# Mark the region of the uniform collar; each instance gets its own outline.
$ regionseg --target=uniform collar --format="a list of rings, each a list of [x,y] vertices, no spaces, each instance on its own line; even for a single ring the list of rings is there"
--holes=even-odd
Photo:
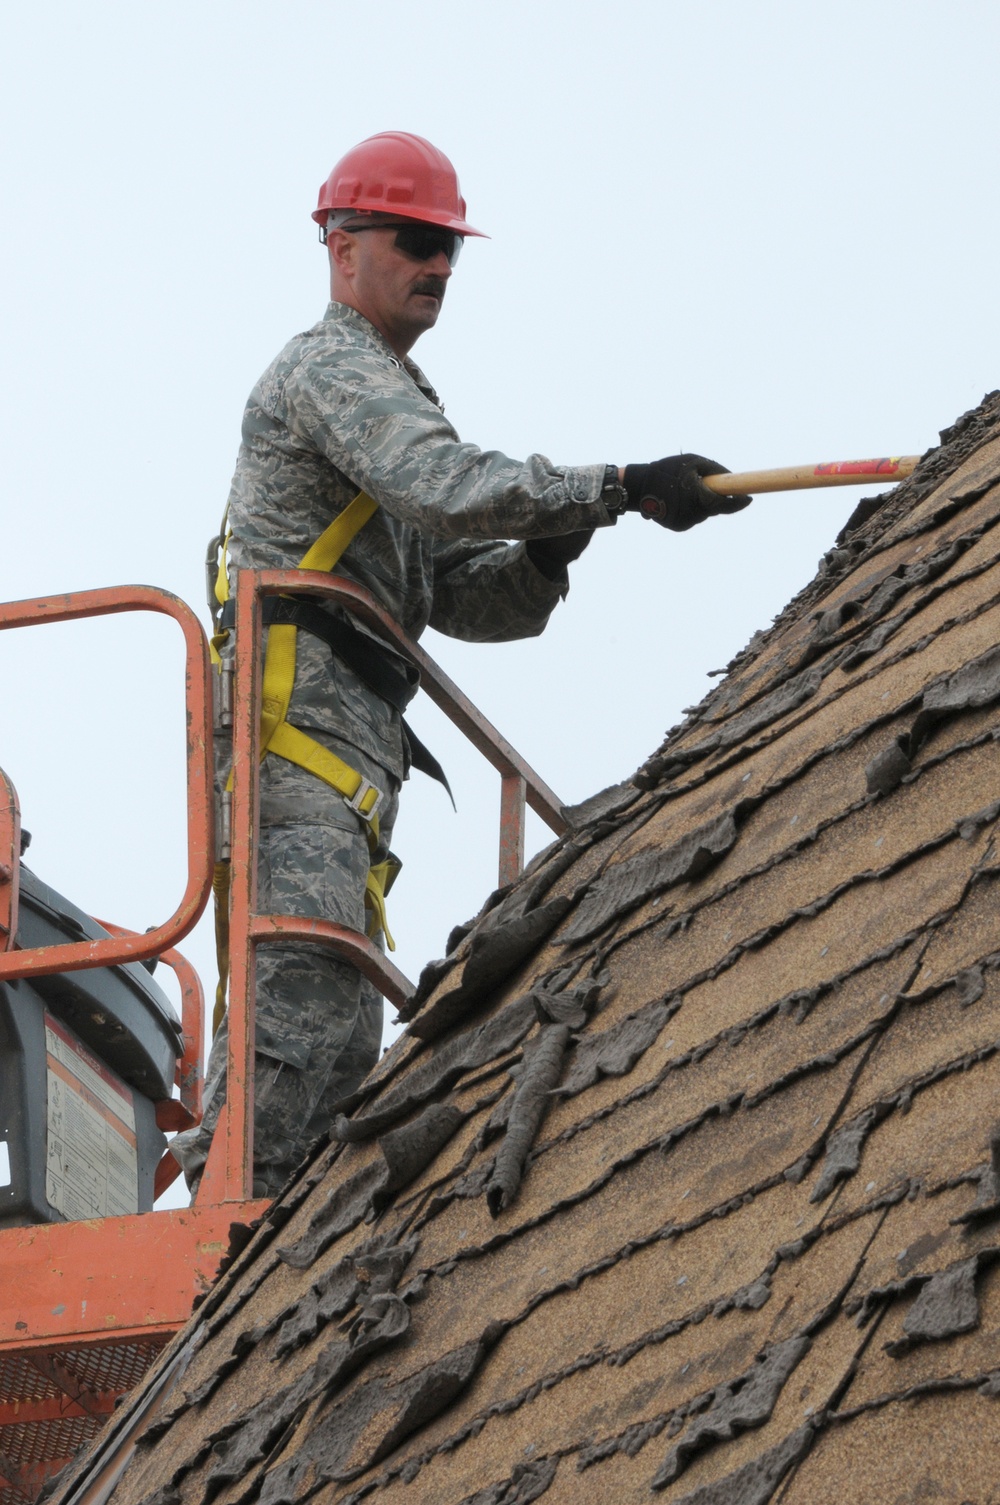
[[[438,407],[442,406],[435,390],[419,366],[408,356],[400,361],[386,339],[364,315],[352,307],[335,301],[331,301],[321,322],[325,324],[335,324],[348,327],[379,348],[395,364],[405,370],[424,395]]]

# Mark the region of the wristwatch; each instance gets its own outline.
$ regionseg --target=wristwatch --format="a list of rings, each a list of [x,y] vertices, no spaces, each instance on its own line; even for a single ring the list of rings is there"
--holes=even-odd
[[[614,465],[608,465],[605,469],[604,481],[601,489],[600,498],[609,514],[615,521],[626,510],[628,499],[626,488],[620,480],[618,467]]]

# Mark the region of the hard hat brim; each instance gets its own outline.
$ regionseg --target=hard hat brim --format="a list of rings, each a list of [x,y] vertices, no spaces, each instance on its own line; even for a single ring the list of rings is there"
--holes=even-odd
[[[320,226],[325,228],[330,212],[340,209],[350,209],[360,213],[369,212],[384,214],[389,213],[393,219],[408,219],[418,223],[430,224],[451,230],[458,234],[469,237],[490,238],[488,234],[477,229],[463,219],[445,212],[438,213],[432,210],[424,210],[418,213],[409,212],[405,209],[393,206],[388,211],[384,201],[372,202],[359,201],[346,204],[333,204],[314,210],[311,217]]]

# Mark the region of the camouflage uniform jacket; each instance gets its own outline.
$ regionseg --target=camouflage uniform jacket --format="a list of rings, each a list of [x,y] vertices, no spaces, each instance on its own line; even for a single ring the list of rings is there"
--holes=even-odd
[[[241,446],[229,501],[230,559],[237,568],[291,568],[360,489],[381,503],[379,509],[350,545],[336,569],[371,592],[413,639],[427,626],[468,641],[497,642],[539,634],[566,588],[548,581],[529,560],[522,540],[602,526],[612,521],[600,499],[604,465],[559,469],[537,454],[523,463],[461,441],[444,415],[434,390],[414,362],[400,361],[370,321],[350,307],[333,302],[318,325],[292,339],[256,384],[245,410]],[[333,677],[328,649],[314,637],[300,631],[290,722],[335,735],[402,777],[403,747],[398,714],[339,663]]]

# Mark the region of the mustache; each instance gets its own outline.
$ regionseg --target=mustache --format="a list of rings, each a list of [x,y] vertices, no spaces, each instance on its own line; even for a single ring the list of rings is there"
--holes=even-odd
[[[417,281],[413,286],[412,293],[419,295],[430,295],[436,297],[439,301],[444,299],[446,287],[446,279],[437,276],[429,275]]]

